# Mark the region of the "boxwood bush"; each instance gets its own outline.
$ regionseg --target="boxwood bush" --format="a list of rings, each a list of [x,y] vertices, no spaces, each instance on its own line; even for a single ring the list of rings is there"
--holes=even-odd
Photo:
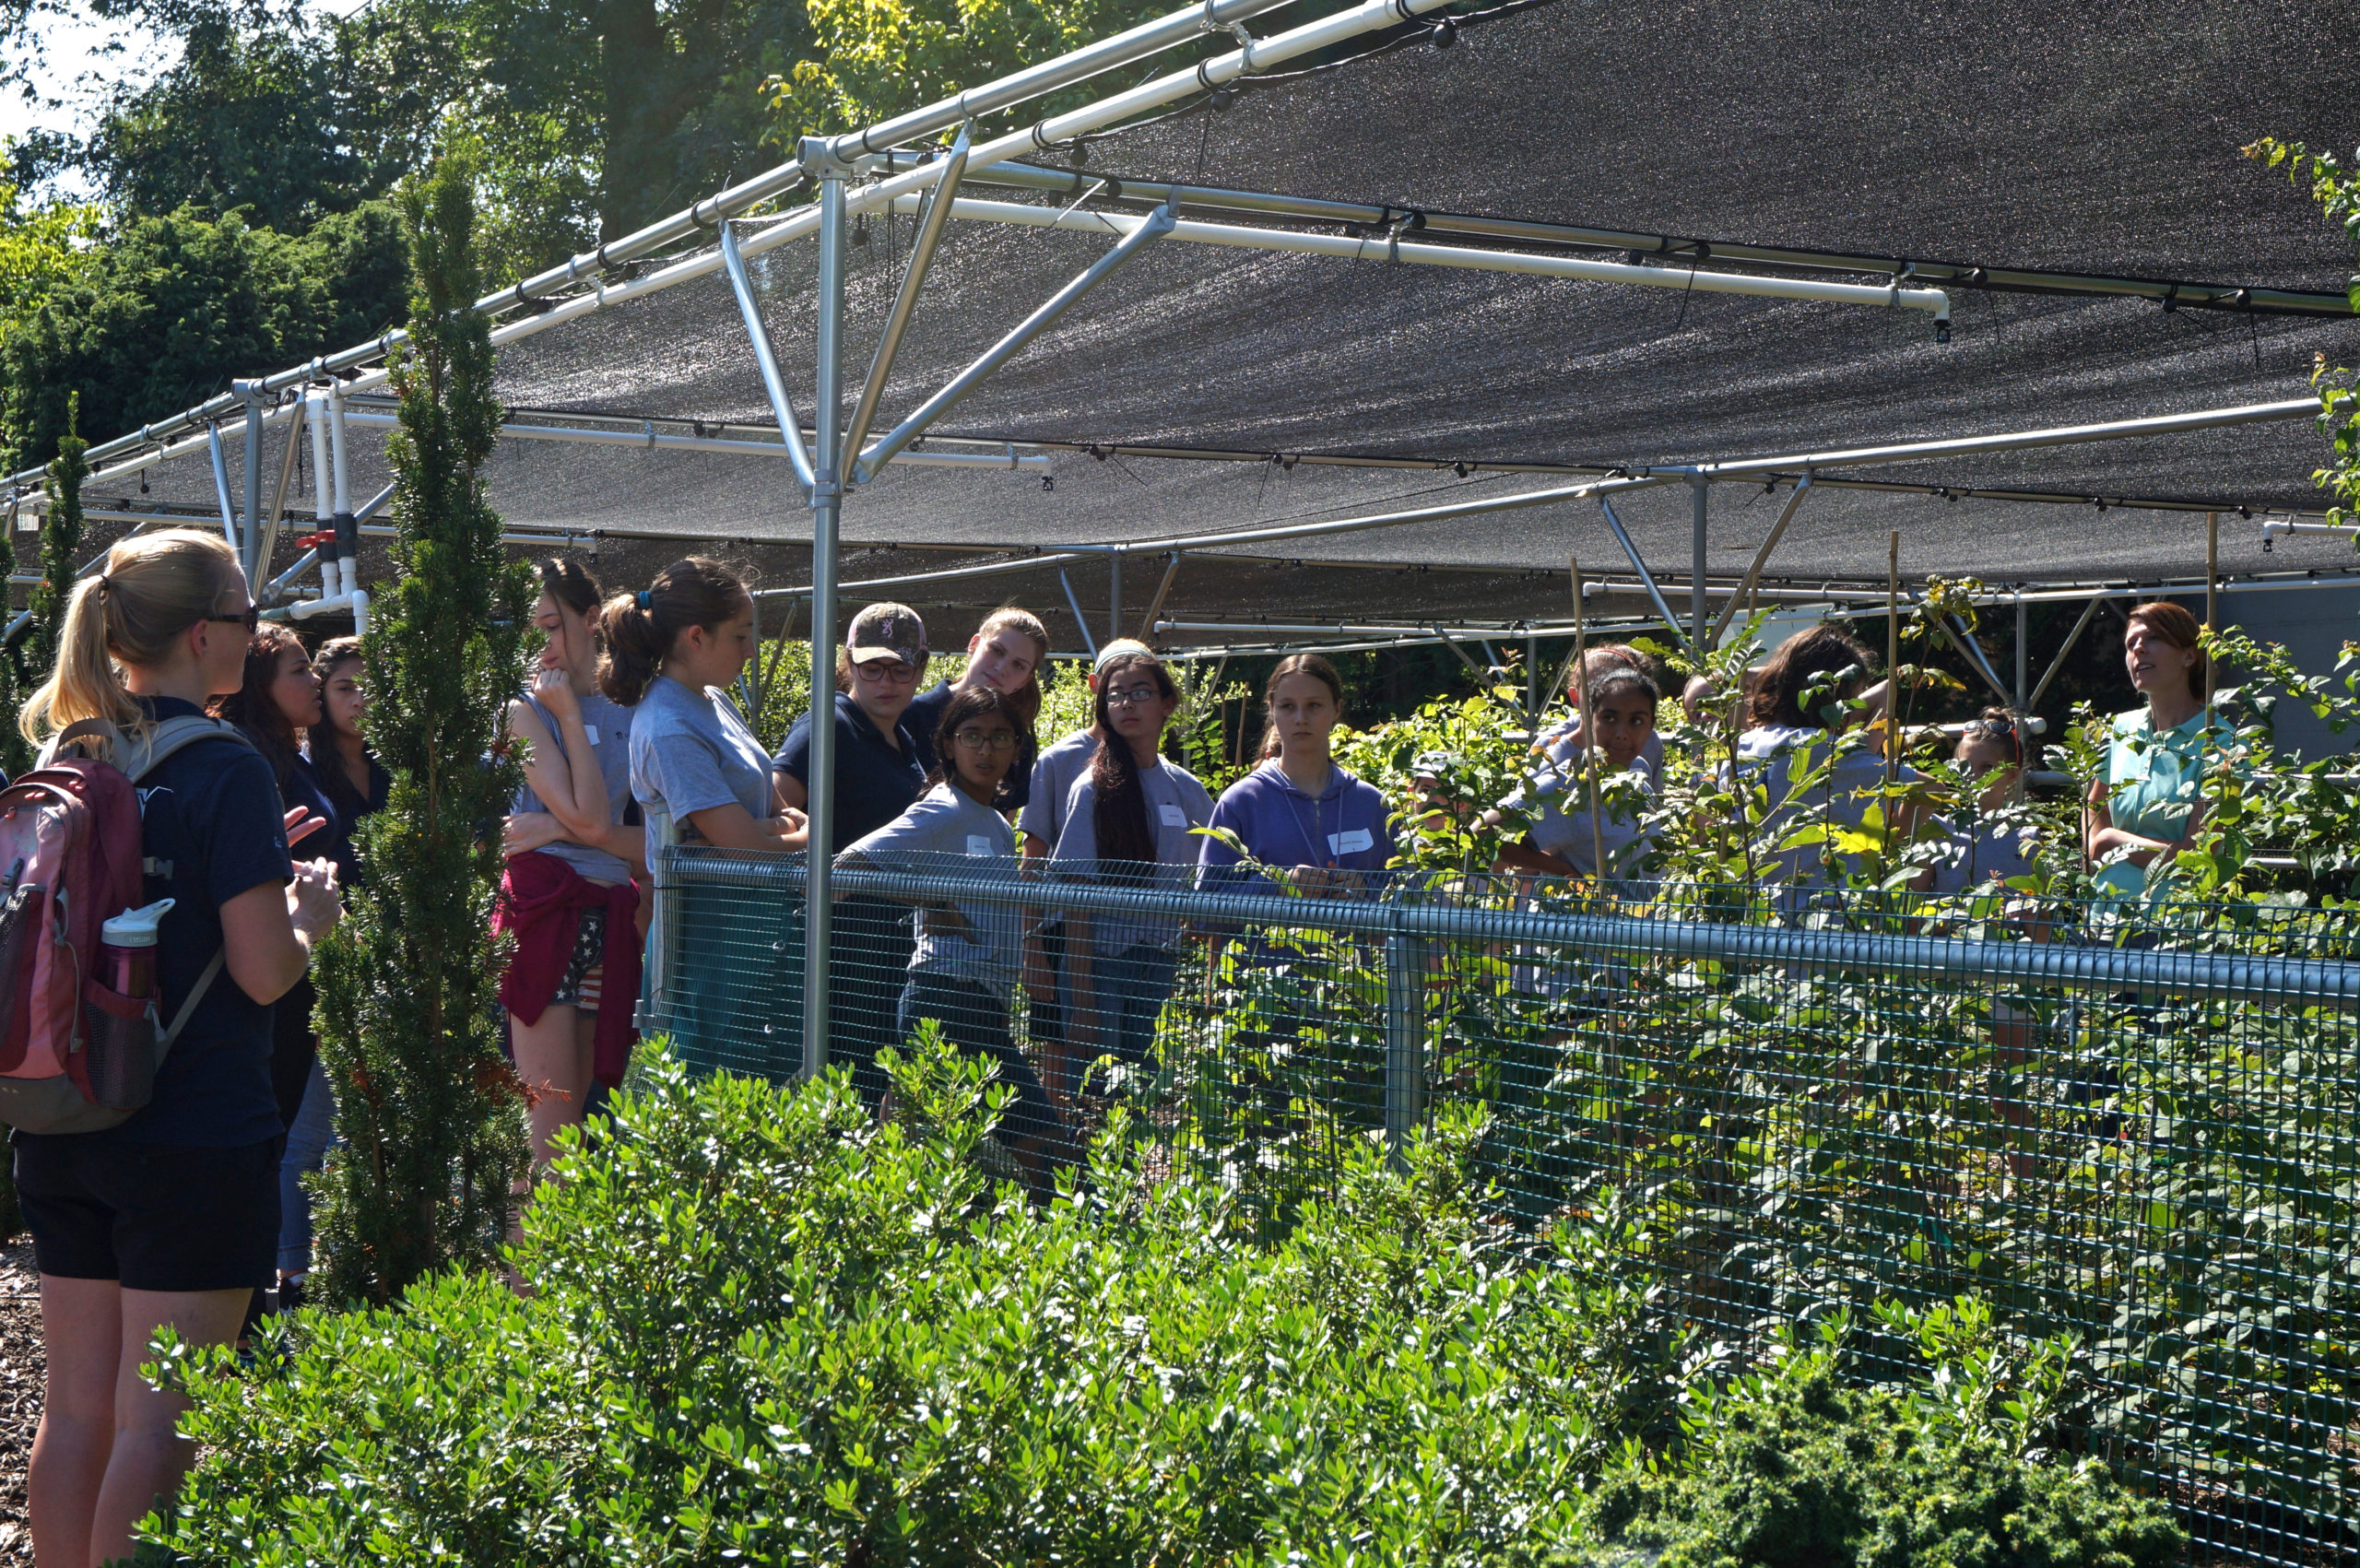
[[[1815,1444],[1894,1444],[1897,1426],[1922,1428],[1926,1462],[1862,1471],[1880,1500],[1829,1504],[1822,1541],[1886,1540],[1897,1487],[1929,1485],[1949,1468],[1941,1445],[1995,1442],[1953,1402],[1847,1405],[1827,1390],[1828,1346],[1742,1376],[1662,1318],[1642,1267],[1646,1238],[1562,1228],[1542,1241],[1497,1221],[1467,1173],[1480,1126],[1448,1117],[1393,1171],[1377,1143],[1355,1141],[1329,1201],[1304,1205],[1283,1229],[1243,1222],[1233,1193],[1112,1129],[1068,1195],[1040,1208],[985,1176],[981,1143],[998,1096],[975,1067],[923,1038],[894,1071],[900,1116],[876,1123],[838,1079],[785,1091],[724,1074],[695,1079],[660,1058],[534,1205],[515,1262],[528,1294],[485,1275],[431,1278],[389,1310],[303,1315],[242,1370],[231,1355],[167,1350],[162,1374],[191,1393],[201,1463],[151,1539],[201,1563],[1509,1563],[1596,1551],[1652,1554],[1692,1516],[1717,1562],[1753,1562],[1754,1516],[1729,1496],[1766,1447],[1722,1437],[1812,1414]],[[2093,1543],[2082,1557],[2022,1553],[1992,1508],[1943,1513],[1945,1556],[1881,1554],[1876,1562],[2160,1563],[2175,1539],[2161,1514],[2095,1470],[2036,1466],[2016,1445],[1992,1447],[1976,1495],[2036,1500],[2049,1538]]]

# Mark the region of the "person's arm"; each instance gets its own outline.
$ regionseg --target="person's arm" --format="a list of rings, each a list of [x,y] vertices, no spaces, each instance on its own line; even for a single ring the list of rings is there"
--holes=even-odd
[[[808,806],[808,791],[803,781],[784,771],[774,768],[772,776],[774,807],[781,808],[791,808],[797,811],[807,810]]]
[[[1503,867],[1563,877],[1576,875],[1576,868],[1566,859],[1536,847],[1527,841],[1502,843],[1494,869]]]
[[[222,902],[218,909],[227,973],[251,1000],[266,1007],[283,996],[308,972],[313,944],[343,914],[333,864],[322,860],[296,864],[292,880],[283,884],[275,879],[263,882]]]
[[[2102,778],[2093,782],[2084,808],[2085,855],[2093,865],[2121,851],[2129,850],[2122,862],[2144,869],[2160,855],[2174,855],[2193,847],[2203,820],[2207,803],[2200,799],[2193,804],[2182,833],[2171,840],[2158,840],[2111,825],[2106,782]]]
[[[535,678],[535,691],[560,726],[561,748],[529,702],[512,701],[508,715],[511,731],[528,745],[524,772],[527,784],[552,817],[563,827],[565,839],[587,845],[598,845],[610,822],[604,774],[582,721],[579,706],[561,672],[550,670]]]
[[[718,848],[757,853],[796,852],[808,847],[808,820],[798,809],[781,817],[756,819],[740,804],[734,801],[689,812],[688,820],[705,843]],[[642,833],[641,857],[643,863],[643,830],[626,830]]]

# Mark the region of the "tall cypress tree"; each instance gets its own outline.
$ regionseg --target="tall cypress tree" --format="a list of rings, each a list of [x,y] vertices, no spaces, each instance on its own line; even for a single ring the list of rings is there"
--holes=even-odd
[[[79,392],[68,394],[66,432],[59,438],[57,455],[47,467],[48,507],[41,536],[41,581],[29,596],[31,621],[26,642],[30,669],[45,672],[53,663],[83,542],[85,530],[81,491],[89,471],[85,455],[89,443],[78,435]]]
[[[500,867],[497,833],[479,838],[477,825],[498,819],[516,786],[516,764],[490,759],[504,703],[517,686],[530,572],[503,554],[501,520],[485,503],[483,470],[499,425],[488,324],[466,307],[478,293],[471,184],[446,166],[401,198],[415,265],[408,345],[392,367],[401,414],[387,450],[396,477],[395,582],[374,604],[363,646],[369,743],[393,777],[389,804],[359,832],[365,884],[346,893],[347,915],[323,949],[317,969],[320,1045],[336,1090],[342,1147],[322,1182],[323,1297],[384,1303],[422,1275],[450,1264],[484,1266],[495,1258],[511,1208],[511,1184],[527,1169],[517,1083],[502,1057],[490,922]]]

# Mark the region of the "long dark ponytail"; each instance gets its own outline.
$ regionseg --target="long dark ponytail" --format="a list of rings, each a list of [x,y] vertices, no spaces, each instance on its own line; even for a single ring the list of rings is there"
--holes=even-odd
[[[1150,654],[1127,654],[1116,657],[1097,674],[1093,732],[1099,743],[1091,767],[1094,801],[1093,827],[1099,861],[1110,879],[1140,882],[1158,857],[1155,831],[1150,820],[1144,788],[1129,743],[1111,725],[1109,693],[1136,672],[1150,676],[1164,701],[1176,701],[1179,691],[1162,660]]]
[[[636,594],[620,594],[608,600],[596,619],[602,644],[597,678],[600,690],[610,701],[629,707],[643,697],[679,634],[690,627],[717,628],[746,613],[751,601],[743,582],[718,562],[700,556],[678,560],[660,572],[648,590]]]

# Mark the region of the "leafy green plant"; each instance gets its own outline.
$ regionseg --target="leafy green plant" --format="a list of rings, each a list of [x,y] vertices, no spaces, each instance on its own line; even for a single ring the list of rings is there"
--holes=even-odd
[[[1740,1369],[1663,1311],[1635,1233],[1565,1225],[1538,1239],[1500,1225],[1474,1169],[1480,1120],[1457,1112],[1409,1143],[1398,1170],[1371,1138],[1345,1139],[1328,1195],[1264,1232],[1219,1183],[1171,1181],[1119,1107],[1081,1182],[1044,1208],[987,1179],[977,1152],[1006,1097],[981,1065],[925,1032],[886,1062],[903,1114],[873,1120],[840,1073],[786,1090],[722,1073],[693,1079],[660,1053],[645,1063],[594,1141],[574,1133],[513,1254],[528,1296],[485,1274],[433,1274],[388,1309],[303,1314],[250,1361],[163,1343],[160,1375],[191,1397],[197,1468],[147,1533],[181,1561],[266,1565],[402,1561],[633,1562],[1491,1563],[1534,1560],[1594,1541],[1595,1486],[1671,1486],[1694,1470],[1705,1504],[1727,1491],[1732,1431],[1772,1432],[1808,1396],[1823,1444],[1889,1443],[1890,1401],[1828,1415],[1839,1395],[1787,1372],[1731,1383]],[[1978,1479],[2042,1500],[2070,1480],[2083,1506],[2038,1514],[2049,1540],[2110,1542],[2146,1517],[2092,1473],[2042,1470],[1994,1445]],[[1626,1510],[1676,1523],[1684,1503]]]

